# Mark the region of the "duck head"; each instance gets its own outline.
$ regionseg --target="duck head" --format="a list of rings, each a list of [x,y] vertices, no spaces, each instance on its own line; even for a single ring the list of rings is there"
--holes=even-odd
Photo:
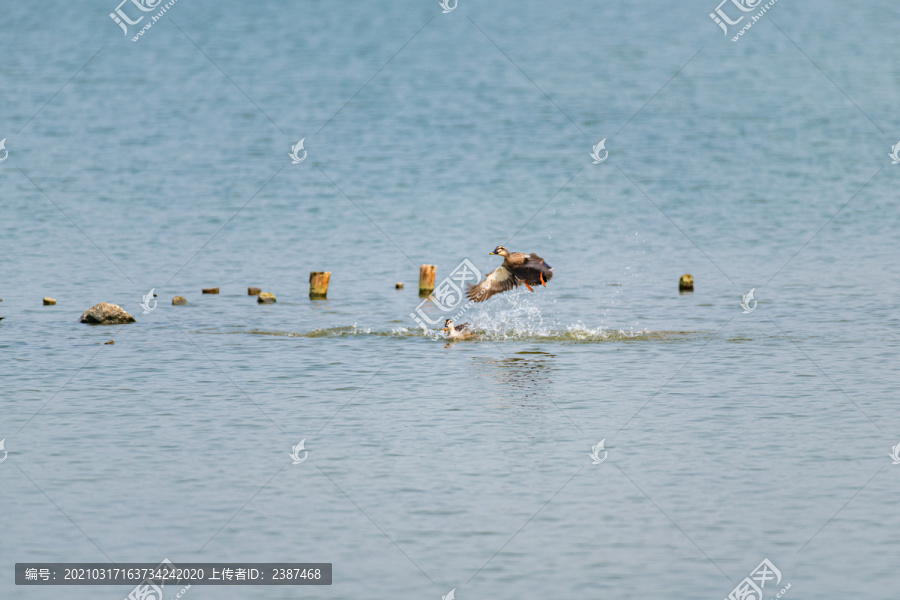
[[[508,250],[503,246],[497,246],[494,251],[490,252],[491,255],[499,255],[505,257],[509,257],[510,254]]]
[[[453,321],[449,318],[445,320],[444,329],[442,330],[446,333],[447,332],[453,328]]]

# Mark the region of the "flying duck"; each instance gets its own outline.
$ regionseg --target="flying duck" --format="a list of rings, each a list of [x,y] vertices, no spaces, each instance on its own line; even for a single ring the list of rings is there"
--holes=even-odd
[[[523,283],[533,293],[532,285],[542,285],[546,287],[546,283],[553,277],[553,269],[541,257],[533,253],[529,254],[519,252],[511,253],[503,246],[499,246],[489,254],[504,256],[503,264],[486,276],[482,282],[469,288],[467,295],[470,300],[477,302],[483,302],[492,296],[512,289]]]
[[[458,339],[471,339],[473,335],[472,330],[466,329],[469,323],[463,323],[456,327],[455,327],[452,319],[445,319],[444,330],[447,334],[447,339],[453,340]]]

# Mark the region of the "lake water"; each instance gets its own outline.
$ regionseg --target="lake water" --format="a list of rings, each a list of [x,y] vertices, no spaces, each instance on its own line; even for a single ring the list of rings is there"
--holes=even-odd
[[[766,558],[781,572],[762,592],[768,600],[790,583],[784,598],[894,597],[898,584],[900,466],[888,456],[900,440],[897,167],[888,155],[900,137],[896,3],[777,2],[735,43],[709,17],[717,2],[545,3],[460,1],[451,13],[432,2],[356,3],[177,3],[135,43],[108,16],[116,2],[49,2],[3,7],[0,132],[9,156],[0,166],[0,369],[3,391],[0,431],[8,457],[0,465],[0,598],[124,598],[131,587],[23,587],[12,583],[15,562],[331,562],[335,573],[331,587],[191,587],[185,598],[441,598],[454,589],[455,598],[724,598]],[[466,258],[483,274],[501,263],[487,254],[499,244],[545,257],[556,274],[547,288],[498,295],[464,315],[482,338],[448,345],[437,327],[425,333],[414,322],[419,264],[436,264],[438,283]],[[76,320],[98,301],[118,303],[138,320],[127,326],[89,327]],[[328,300],[308,300],[308,272],[332,271]],[[248,285],[276,294],[277,304],[257,305]],[[608,158],[596,165],[588,154],[604,138]],[[146,315],[139,303],[152,287],[159,305]],[[301,138],[306,159],[294,165],[287,154]],[[295,466],[289,454],[302,439],[308,459]],[[691,272],[696,291],[679,295],[678,280]]]

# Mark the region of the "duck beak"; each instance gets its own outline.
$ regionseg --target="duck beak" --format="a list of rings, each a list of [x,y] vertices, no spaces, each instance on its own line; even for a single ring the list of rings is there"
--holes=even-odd
[[[444,328],[443,331],[444,332],[446,333],[448,330],[447,328]]]
[[[489,255],[496,255],[496,253],[492,251],[492,252],[489,253]]]

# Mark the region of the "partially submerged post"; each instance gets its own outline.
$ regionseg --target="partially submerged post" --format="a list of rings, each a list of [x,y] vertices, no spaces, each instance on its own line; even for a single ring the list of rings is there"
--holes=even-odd
[[[684,274],[681,278],[679,284],[679,292],[693,292],[694,288],[694,283],[693,278],[691,274]]]
[[[205,294],[219,294],[219,289],[220,288],[217,287],[213,288],[202,288],[202,293]]]
[[[419,285],[419,295],[424,297],[429,295],[435,288],[436,266],[434,265],[423,264],[420,268]]]
[[[310,272],[309,282],[310,286],[309,295],[310,299],[324,299],[327,297],[327,293],[330,281],[331,272]]]
[[[248,295],[253,296],[257,296],[261,293],[261,289],[257,287],[248,287]]]

